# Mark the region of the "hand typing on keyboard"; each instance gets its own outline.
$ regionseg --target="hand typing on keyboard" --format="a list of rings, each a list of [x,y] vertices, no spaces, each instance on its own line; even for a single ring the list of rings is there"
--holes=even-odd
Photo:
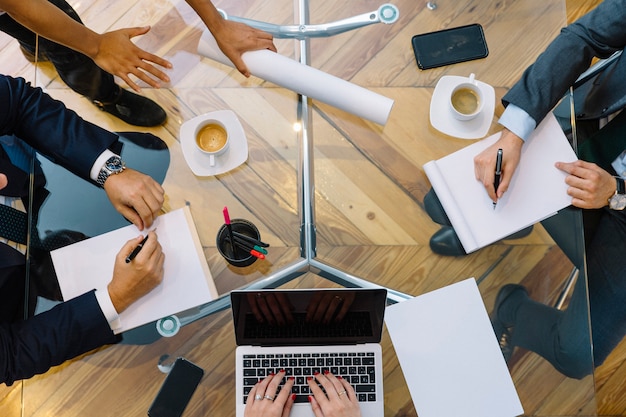
[[[328,371],[315,374],[313,378],[308,378],[308,383],[312,394],[309,398],[313,411],[316,417],[360,417],[361,415],[359,403],[355,392],[352,386],[344,379],[340,376],[336,377]]]
[[[327,371],[316,373],[312,376],[307,377],[307,381],[311,394],[307,396],[316,417],[361,417],[361,413],[357,395],[350,383],[340,376],[338,377]],[[272,374],[255,384],[248,395],[244,413],[244,417],[288,417],[297,395],[291,392],[294,382],[294,377],[285,378],[285,371],[281,370],[276,374]]]
[[[288,377],[282,389],[278,389],[280,383],[285,376],[285,371],[281,370],[276,374],[271,374],[259,382],[253,387],[248,396],[244,412],[244,417],[288,417],[296,395],[290,393],[294,382],[294,377]]]

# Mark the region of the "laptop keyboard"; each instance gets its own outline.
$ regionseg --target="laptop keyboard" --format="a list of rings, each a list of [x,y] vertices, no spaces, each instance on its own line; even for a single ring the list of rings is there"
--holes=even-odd
[[[329,371],[336,376],[340,376],[350,383],[355,390],[359,402],[371,402],[376,401],[378,393],[376,393],[375,356],[373,352],[347,352],[341,353],[333,352],[331,353],[304,353],[282,354],[247,354],[243,356],[243,394],[245,403],[248,394],[254,385],[271,373],[278,373],[281,369],[286,371],[286,378],[294,376],[294,384],[292,392],[296,394],[296,403],[308,402],[310,391],[307,381],[308,376]],[[282,380],[280,387],[284,384],[285,380]]]

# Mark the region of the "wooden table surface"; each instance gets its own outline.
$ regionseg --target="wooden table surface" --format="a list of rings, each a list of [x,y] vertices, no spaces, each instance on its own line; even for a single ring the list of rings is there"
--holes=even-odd
[[[424,211],[422,200],[430,186],[421,165],[472,143],[440,133],[430,125],[428,111],[435,84],[444,75],[470,75],[495,87],[497,102],[491,133],[498,131],[497,119],[503,110],[499,99],[567,22],[564,0],[477,1],[473,0],[439,1],[437,10],[428,10],[424,1],[397,0],[401,18],[392,25],[377,24],[331,37],[310,40],[310,65],[394,99],[395,103],[387,124],[382,126],[313,100],[312,130],[314,165],[317,259],[358,277],[414,296],[473,276],[477,279],[487,309],[491,311],[496,293],[503,284],[513,282],[528,285],[534,298],[552,304],[572,266],[540,224],[524,239],[499,242],[466,257],[454,258],[433,255],[427,242],[438,228]],[[189,203],[217,288],[221,294],[263,278],[300,258],[299,155],[300,135],[292,129],[297,120],[297,94],[257,78],[247,79],[234,70],[197,55],[196,50],[203,23],[183,0],[149,0],[115,1],[70,1],[87,25],[98,32],[125,27],[151,25],[151,32],[137,40],[137,45],[174,61],[173,84],[157,90],[145,87],[142,93],[160,103],[169,114],[165,126],[139,130],[103,113],[64,85],[50,64],[43,63],[36,69],[21,56],[17,43],[5,35],[0,38],[0,67],[3,73],[27,78],[89,120],[112,131],[148,131],[162,138],[168,145],[172,158],[165,182],[167,211]],[[230,311],[224,311],[184,327],[177,336],[139,345],[129,342],[100,349],[12,387],[0,387],[0,415],[18,417],[23,394],[23,416],[142,416],[165,378],[156,365],[163,354],[181,355],[203,367],[207,373],[184,415],[188,416],[234,416],[234,340]],[[195,116],[220,109],[233,109],[242,123],[249,144],[248,162],[226,174],[210,177],[195,177],[183,159],[179,134],[181,124]],[[537,355],[517,350],[509,366],[527,415],[560,416],[585,416],[597,413],[592,376],[579,381],[565,378]],[[414,34],[479,22],[484,28],[489,50],[488,58],[425,71],[418,71],[409,40]],[[268,259],[244,268],[229,267],[215,249],[215,236],[222,222],[221,209],[227,205],[232,216],[252,220],[272,247]],[[291,0],[222,0],[214,3],[231,15],[279,24],[294,24],[298,18]],[[386,416],[416,415],[387,331],[383,335]],[[367,0],[356,2],[310,0],[310,23],[327,22],[375,10],[382,4]],[[327,287],[335,285],[310,271],[287,284],[287,288]],[[294,59],[300,55],[296,40],[276,39],[279,52]],[[610,371],[603,381],[610,381],[611,393],[621,392],[621,385]],[[623,355],[609,361],[618,375]]]

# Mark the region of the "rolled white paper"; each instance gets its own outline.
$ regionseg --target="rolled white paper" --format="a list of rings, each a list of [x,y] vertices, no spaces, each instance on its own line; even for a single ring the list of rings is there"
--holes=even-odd
[[[268,50],[245,52],[242,57],[251,74],[280,86],[325,103],[382,125],[386,123],[394,101],[391,99],[349,82],[281,55]],[[198,49],[199,54],[229,66],[234,67],[232,63],[221,51],[211,33],[206,29],[199,42]]]

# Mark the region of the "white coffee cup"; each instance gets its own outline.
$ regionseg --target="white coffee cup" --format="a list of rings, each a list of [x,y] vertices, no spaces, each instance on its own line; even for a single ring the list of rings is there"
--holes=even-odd
[[[466,82],[462,82],[454,87],[449,98],[450,107],[454,117],[459,120],[465,121],[473,119],[482,111],[484,104],[483,94],[475,79],[475,75],[471,73]]]
[[[209,119],[204,121],[196,127],[194,134],[196,147],[202,152],[210,156],[209,161],[209,166],[215,166],[215,158],[223,153],[228,149],[229,143],[229,137],[227,129],[220,121],[213,119]]]

